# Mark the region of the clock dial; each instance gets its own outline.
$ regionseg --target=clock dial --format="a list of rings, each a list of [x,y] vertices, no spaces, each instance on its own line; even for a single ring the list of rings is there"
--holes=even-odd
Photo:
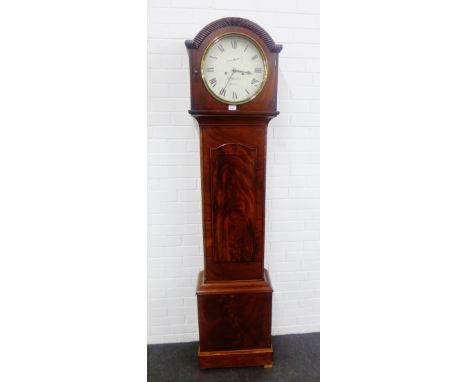
[[[222,36],[209,45],[204,54],[201,66],[203,79],[205,86],[212,95],[223,103],[232,104],[239,104],[247,102],[251,100],[260,93],[265,83],[267,75],[267,62],[264,54],[261,48],[251,39],[243,34],[232,33]]]

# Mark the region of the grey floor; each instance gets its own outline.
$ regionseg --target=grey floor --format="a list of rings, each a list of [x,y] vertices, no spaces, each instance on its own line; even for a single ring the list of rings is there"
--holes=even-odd
[[[298,334],[273,337],[274,362],[271,370],[258,367],[198,370],[197,357],[198,342],[183,343],[179,344],[148,345],[147,352],[147,366],[148,382],[170,382],[201,381],[205,382],[218,381],[222,382],[253,381],[263,381],[274,382],[278,381],[291,382],[315,382],[320,380],[319,374],[320,360],[320,333],[310,333],[306,334]]]

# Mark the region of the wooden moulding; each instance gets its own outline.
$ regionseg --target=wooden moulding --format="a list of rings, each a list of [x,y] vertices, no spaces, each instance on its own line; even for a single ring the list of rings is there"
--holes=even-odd
[[[257,366],[263,366],[266,368],[271,368],[273,364],[273,348],[264,348],[262,349],[250,349],[244,350],[222,351],[218,351],[204,352],[198,351],[199,367],[200,369],[215,368],[240,367]]]
[[[269,277],[268,271],[264,269],[263,279],[251,280],[234,280],[224,281],[204,282],[204,271],[201,271],[198,276],[197,287],[196,291],[197,296],[214,294],[245,293],[272,293],[273,291]]]

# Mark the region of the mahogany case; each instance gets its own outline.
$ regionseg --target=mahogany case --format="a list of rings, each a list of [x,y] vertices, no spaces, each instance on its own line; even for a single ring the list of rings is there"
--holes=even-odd
[[[200,368],[265,365],[271,367],[273,360],[271,336],[272,286],[264,266],[265,203],[267,129],[269,121],[277,115],[278,54],[282,47],[274,42],[267,32],[253,22],[240,18],[226,18],[215,21],[203,28],[193,40],[185,41],[189,56],[191,104],[189,112],[198,122],[200,130],[200,147],[204,258],[204,271],[200,272],[197,285],[197,295],[200,344],[198,359]],[[201,74],[201,59],[206,48],[218,37],[229,32],[237,32],[247,35],[261,47],[268,63],[268,73],[265,85],[259,94],[249,102],[237,105],[236,110],[229,110],[226,104],[213,97],[204,86]]]

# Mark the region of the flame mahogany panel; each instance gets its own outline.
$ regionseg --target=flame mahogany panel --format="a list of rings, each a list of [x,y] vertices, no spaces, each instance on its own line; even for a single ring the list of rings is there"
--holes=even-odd
[[[257,149],[236,143],[226,143],[214,149],[210,149],[210,159],[211,169],[210,174],[212,181],[211,192],[213,200],[212,205],[213,214],[212,230],[214,234],[213,263],[255,262],[257,247],[257,236],[255,231],[256,217],[256,210],[255,201]]]
[[[223,294],[198,297],[199,311],[199,321],[204,322],[200,327],[200,351],[240,350],[258,348],[271,348],[271,338],[270,334],[271,326],[271,316],[264,313],[271,310],[272,293],[235,294]]]

